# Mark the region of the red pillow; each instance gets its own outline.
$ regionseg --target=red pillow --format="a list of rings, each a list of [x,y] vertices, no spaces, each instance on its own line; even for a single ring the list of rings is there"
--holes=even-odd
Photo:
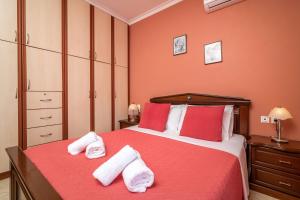
[[[149,103],[145,103],[140,122],[139,127],[142,128],[152,129],[158,131],[162,132],[166,129],[166,125],[170,109],[170,104],[163,104]]]
[[[225,106],[189,106],[187,109],[185,117],[182,128],[180,134],[182,136],[192,137],[193,138],[206,140],[213,141],[222,141],[222,123],[224,110]]]

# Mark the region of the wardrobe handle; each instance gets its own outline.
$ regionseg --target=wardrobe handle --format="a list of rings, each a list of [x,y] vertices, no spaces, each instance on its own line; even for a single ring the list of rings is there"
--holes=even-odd
[[[15,30],[15,37],[14,41],[17,42],[18,41],[18,37],[17,30]]]
[[[40,135],[40,137],[48,137],[54,135],[51,133],[47,134]]]
[[[27,32],[27,39],[26,44],[29,44],[30,42],[30,36]]]
[[[16,99],[18,99],[18,88],[16,88],[15,100]]]
[[[42,99],[39,101],[44,102],[51,102],[53,100],[51,99]]]
[[[52,116],[47,116],[49,117],[40,117],[41,120],[45,120],[52,119]]]
[[[31,87],[31,82],[32,81],[28,80],[28,84],[27,89],[29,91]]]
[[[116,61],[116,57],[114,57],[114,64],[118,63]]]
[[[89,90],[88,97],[89,98],[91,98],[91,92]]]
[[[94,91],[94,98],[97,98],[97,91]]]
[[[96,61],[97,57],[97,52],[94,52],[94,58]]]

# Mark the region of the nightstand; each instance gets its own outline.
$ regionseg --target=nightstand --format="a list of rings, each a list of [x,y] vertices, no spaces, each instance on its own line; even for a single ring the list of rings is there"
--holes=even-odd
[[[126,128],[132,126],[138,125],[140,123],[138,122],[131,122],[127,119],[123,119],[125,120],[121,120],[119,121],[120,125],[120,129]]]
[[[300,199],[300,141],[293,141],[291,140],[287,143],[278,143],[271,141],[270,137],[252,135],[248,141],[250,155],[249,159],[250,187],[251,189],[282,199]]]

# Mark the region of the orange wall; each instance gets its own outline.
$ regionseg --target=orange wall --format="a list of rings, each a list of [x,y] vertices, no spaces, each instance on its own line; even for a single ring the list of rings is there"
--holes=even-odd
[[[244,97],[253,101],[250,113],[250,134],[271,135],[275,134],[273,124],[260,124],[260,116],[268,114],[272,107],[282,105],[290,111],[295,119],[284,122],[284,137],[300,140],[300,16],[300,0],[249,0],[210,14],[205,13],[201,0],[185,0],[180,3],[133,25],[130,28],[131,34],[130,38],[131,94],[131,102],[144,104],[150,97],[187,92],[191,92]],[[213,42],[221,39],[223,43],[223,62],[219,64],[204,65],[203,50],[203,44]],[[172,49],[173,36],[187,34],[188,40],[188,53],[180,56],[173,56]]]

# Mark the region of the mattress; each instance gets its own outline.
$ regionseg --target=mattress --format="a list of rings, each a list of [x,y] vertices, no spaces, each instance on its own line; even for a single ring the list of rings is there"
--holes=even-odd
[[[212,200],[229,199],[233,200],[238,199],[243,199],[243,195],[247,197],[247,192],[243,183],[245,180],[243,173],[242,156],[244,140],[239,136],[235,135],[231,140],[215,145],[198,140],[176,136],[167,133],[153,132],[135,127],[112,132],[99,134],[103,139],[106,145],[107,153],[105,157],[98,159],[90,160],[85,157],[84,153],[77,156],[72,156],[67,153],[67,147],[73,140],[60,141],[33,147],[26,150],[25,153],[36,166],[63,199],[77,200],[84,199],[103,199],[107,200],[112,199],[133,200],[138,199],[149,200],[155,199],[190,200],[203,199]],[[155,184],[143,194],[130,193],[126,188],[120,175],[110,186],[104,187],[92,176],[94,170],[118,151],[127,144],[131,145],[134,148],[139,151],[143,159],[155,174]]]

